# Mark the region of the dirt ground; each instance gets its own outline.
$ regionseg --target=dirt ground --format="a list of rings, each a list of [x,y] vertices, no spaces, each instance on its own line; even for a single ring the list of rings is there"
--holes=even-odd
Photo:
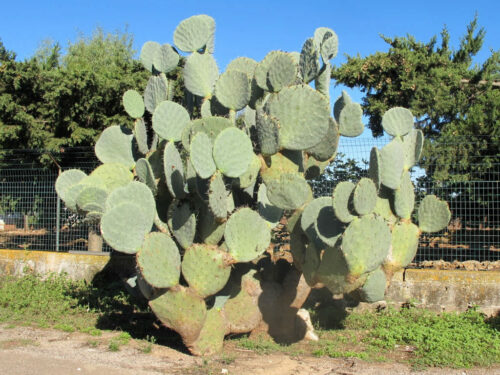
[[[10,327],[6,325],[0,325],[0,374],[11,375],[122,375],[190,374],[195,375],[208,374],[267,375],[312,374],[316,375],[393,374],[426,374],[431,375],[444,374],[469,375],[500,374],[500,367],[467,369],[460,370],[436,368],[423,371],[413,371],[408,365],[397,363],[370,363],[357,359],[340,359],[305,357],[294,357],[283,354],[260,355],[248,350],[229,347],[221,357],[208,359],[197,358],[165,346],[153,345],[150,353],[144,353],[145,342],[133,340],[116,352],[109,351],[107,344],[111,336],[116,336],[116,333],[104,332],[102,336],[96,337],[80,333],[68,333],[56,330],[27,327]]]

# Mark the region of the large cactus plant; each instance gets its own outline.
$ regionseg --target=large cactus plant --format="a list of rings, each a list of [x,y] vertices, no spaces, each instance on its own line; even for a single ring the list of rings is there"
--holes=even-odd
[[[260,62],[244,57],[236,58],[221,74],[213,56],[215,23],[210,16],[198,15],[182,21],[176,29],[173,38],[175,45],[146,42],[139,58],[152,75],[143,93],[130,90],[123,94],[123,107],[134,121],[133,126],[111,126],[102,133],[95,146],[96,155],[103,164],[89,175],[77,170],[66,170],[56,181],[56,190],[68,207],[86,215],[87,219],[99,223],[103,239],[117,252],[136,255],[137,273],[134,281],[147,298],[153,311],[162,322],[179,333],[190,350],[197,355],[220,351],[225,334],[249,332],[263,326],[271,333],[293,337],[295,314],[305,300],[311,287],[326,287],[334,293],[347,293],[358,289],[360,300],[373,301],[383,298],[386,286],[393,272],[409,263],[415,254],[420,232],[438,231],[448,224],[450,214],[447,205],[433,196],[424,198],[418,210],[419,227],[411,222],[415,194],[408,170],[419,160],[423,140],[422,132],[413,128],[413,115],[404,108],[393,108],[384,115],[384,128],[394,139],[381,150],[375,148],[371,151],[369,177],[356,183],[340,182],[331,197],[314,198],[307,178],[317,177],[335,157],[339,136],[355,137],[363,131],[361,107],[343,93],[331,109],[329,94],[331,60],[337,53],[337,35],[329,28],[319,28],[303,45],[301,52],[272,51]],[[271,244],[271,232],[284,216],[288,217],[292,257],[295,268],[279,267]],[[182,65],[185,93],[184,103],[173,102],[175,83],[167,78],[167,74]],[[178,50],[188,54],[181,59]]]

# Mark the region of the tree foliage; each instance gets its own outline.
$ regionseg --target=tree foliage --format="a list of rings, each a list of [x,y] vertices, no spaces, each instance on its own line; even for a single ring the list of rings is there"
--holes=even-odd
[[[332,71],[332,75],[337,81],[350,87],[358,87],[364,92],[363,105],[364,114],[370,119],[368,125],[374,136],[380,136],[382,132],[381,120],[384,112],[393,106],[402,106],[410,109],[416,118],[416,124],[429,140],[426,145],[423,163],[429,175],[436,180],[466,181],[481,178],[494,163],[500,163],[500,126],[498,122],[500,107],[500,89],[497,80],[500,70],[500,52],[493,52],[480,67],[471,63],[482,47],[486,30],[478,28],[477,17],[468,26],[457,50],[450,47],[450,35],[445,27],[440,34],[440,45],[436,36],[426,43],[419,42],[412,36],[390,38],[381,36],[389,46],[388,52],[380,52],[364,57],[349,57],[346,63]]]
[[[132,37],[126,33],[107,34],[98,29],[90,38],[82,37],[74,43],[69,43],[66,55],[61,55],[61,49],[58,43],[47,43],[32,57],[23,61],[15,61],[15,53],[8,51],[0,41],[0,148],[5,149],[33,148],[57,151],[66,146],[90,146],[103,129],[113,124],[129,125],[130,121],[123,109],[121,103],[122,94],[126,89],[144,87],[148,75],[137,61],[133,59]]]

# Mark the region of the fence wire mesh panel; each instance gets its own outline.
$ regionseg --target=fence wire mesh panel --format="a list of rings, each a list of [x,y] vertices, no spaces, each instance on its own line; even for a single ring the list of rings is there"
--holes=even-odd
[[[0,159],[0,248],[36,250],[65,251],[87,251],[87,245],[89,234],[89,227],[80,216],[67,209],[58,198],[54,187],[59,171],[74,168],[80,169],[87,173],[92,171],[99,163],[94,154],[93,149],[83,148],[66,149],[59,153],[51,153],[34,150],[1,150]]]
[[[453,217],[448,227],[441,232],[422,236],[415,262],[434,260],[457,261],[475,260],[482,261],[500,261],[500,156],[498,152],[500,140],[494,137],[477,139],[457,139],[439,144],[427,143],[421,165],[412,169],[412,179],[416,188],[416,208],[425,194],[434,194],[448,202]],[[0,218],[4,223],[0,228],[0,248],[39,250],[84,251],[88,250],[89,228],[82,218],[65,208],[63,203],[58,201],[54,186],[59,170],[78,168],[89,174],[99,163],[92,149],[67,149],[58,154],[29,150],[5,150],[0,153]],[[331,196],[334,188],[338,182],[345,180],[355,181],[366,175],[371,148],[375,146],[381,148],[390,141],[386,138],[343,138],[340,142],[337,157],[320,179],[311,181],[311,185],[316,196]],[[287,242],[286,236],[279,236],[282,246]],[[110,251],[105,244],[102,250]]]

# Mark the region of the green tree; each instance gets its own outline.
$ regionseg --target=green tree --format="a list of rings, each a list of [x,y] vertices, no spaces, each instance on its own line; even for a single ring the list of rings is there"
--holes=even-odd
[[[144,87],[148,75],[137,60],[133,59],[135,52],[132,47],[132,36],[127,33],[108,34],[98,29],[90,38],[81,37],[74,43],[70,43],[64,56],[61,55],[60,47],[57,43],[45,44],[33,57],[21,62],[15,61],[15,54],[6,50],[0,43],[0,148],[33,148],[57,151],[66,146],[90,146],[105,127],[114,124],[132,125],[121,105],[121,97],[126,89]]]
[[[493,52],[480,67],[471,63],[482,47],[486,30],[479,28],[476,18],[469,24],[457,50],[449,46],[450,36],[445,27],[440,34],[441,43],[436,36],[426,43],[416,41],[412,35],[392,38],[381,36],[390,47],[387,52],[380,52],[364,57],[349,57],[346,63],[332,71],[332,75],[337,81],[350,87],[358,87],[366,94],[362,102],[364,113],[369,119],[368,125],[375,137],[383,133],[381,123],[383,113],[391,107],[400,106],[409,108],[415,114],[417,127],[422,129],[427,139],[423,163],[428,173],[434,180],[463,181],[481,179],[493,164],[500,162],[500,126],[498,122],[500,106],[500,83],[496,82],[500,71],[500,52]],[[481,156],[481,164],[476,163]]]

